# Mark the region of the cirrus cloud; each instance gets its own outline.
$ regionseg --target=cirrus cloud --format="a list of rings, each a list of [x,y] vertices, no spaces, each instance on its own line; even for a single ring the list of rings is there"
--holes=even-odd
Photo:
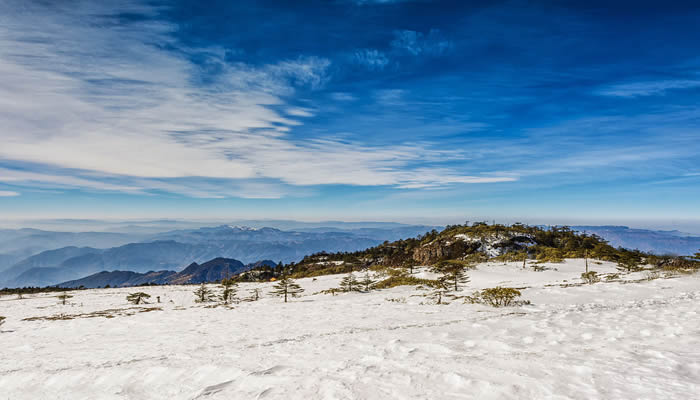
[[[172,37],[177,27],[157,19],[160,9],[137,2],[85,2],[79,7],[8,1],[0,7],[0,121],[4,128],[0,159],[7,167],[0,181],[132,192],[159,190],[198,197],[213,192],[212,197],[280,197],[289,192],[288,187],[332,184],[407,187],[429,187],[455,183],[500,182],[503,178],[463,176],[452,169],[424,167],[419,173],[407,173],[413,163],[434,163],[464,157],[459,152],[438,150],[431,143],[406,143],[389,146],[368,146],[361,142],[336,139],[331,136],[299,139],[289,133],[314,113],[308,108],[289,106],[299,90],[320,90],[331,80],[329,59],[313,56],[302,56],[259,65],[225,61],[225,52],[218,49],[194,49],[181,46]],[[364,59],[378,68],[386,60],[371,52]],[[209,180],[216,180],[238,190],[216,190]],[[12,169],[19,163],[31,166],[31,171]],[[141,16],[125,22],[121,17],[127,13]],[[194,56],[207,63],[191,61]]]

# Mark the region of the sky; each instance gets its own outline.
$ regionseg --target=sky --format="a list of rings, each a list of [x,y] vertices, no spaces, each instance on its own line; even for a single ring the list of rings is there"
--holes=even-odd
[[[336,0],[316,1],[54,1],[4,0],[0,2],[0,219],[35,218],[268,218],[460,222],[473,217],[573,223],[655,221],[661,224],[700,222],[700,2]]]

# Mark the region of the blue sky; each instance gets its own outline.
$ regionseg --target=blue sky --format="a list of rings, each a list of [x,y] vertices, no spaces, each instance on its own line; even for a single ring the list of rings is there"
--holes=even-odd
[[[683,2],[619,2],[501,1],[222,1],[201,2],[89,1],[34,2],[9,0],[0,3],[0,218],[256,218],[424,220],[459,221],[475,217],[512,218],[527,221],[700,221],[700,54],[700,8]]]

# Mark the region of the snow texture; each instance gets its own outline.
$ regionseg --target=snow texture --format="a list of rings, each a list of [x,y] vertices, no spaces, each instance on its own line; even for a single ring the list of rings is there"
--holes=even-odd
[[[239,294],[256,287],[264,289],[262,300],[215,308],[194,303],[193,286],[144,287],[154,301],[160,295],[162,303],[133,306],[124,301],[126,294],[136,289],[104,289],[76,291],[66,306],[59,304],[54,294],[0,297],[0,314],[8,318],[0,334],[0,398],[19,399],[559,399],[691,399],[700,394],[700,278],[696,275],[642,281],[644,273],[623,274],[624,281],[579,285],[584,260],[569,260],[561,264],[545,264],[551,269],[538,272],[515,263],[482,264],[469,273],[471,280],[460,294],[498,285],[519,288],[532,304],[499,309],[455,300],[448,305],[426,304],[425,291],[412,287],[335,295],[313,294],[337,285],[343,275],[298,280],[307,292],[289,303],[267,296],[272,284],[241,284]],[[21,321],[25,318],[83,314],[114,309],[106,317]],[[599,274],[617,272],[611,263],[590,264]],[[136,312],[157,306],[163,310]],[[431,277],[423,269],[418,276]]]

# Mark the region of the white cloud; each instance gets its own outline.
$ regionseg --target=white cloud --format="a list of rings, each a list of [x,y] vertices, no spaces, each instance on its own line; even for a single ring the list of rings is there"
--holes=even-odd
[[[358,99],[354,96],[348,93],[342,92],[335,92],[330,95],[332,99],[339,101],[353,101]]]
[[[700,80],[661,80],[659,81],[650,81],[619,84],[610,86],[597,91],[600,95],[620,97],[638,97],[656,95],[664,95],[668,90],[681,89],[690,89],[700,87]]]
[[[0,190],[0,197],[12,197],[19,196],[20,194],[20,193],[13,191],[8,191]]]
[[[408,53],[415,56],[422,55],[440,55],[450,51],[453,47],[453,43],[443,37],[440,31],[436,29],[432,29],[426,34],[421,32],[409,30],[402,30],[393,32],[395,37],[391,44],[394,48]]]
[[[302,124],[300,118],[313,115],[312,110],[285,106],[301,85],[315,91],[328,83],[330,60],[306,55],[261,66],[226,62],[222,50],[182,48],[171,38],[176,26],[146,18],[123,24],[117,22],[117,14],[129,13],[155,17],[160,10],[137,2],[90,2],[63,6],[7,1],[0,4],[0,124],[3,128],[0,158],[4,165],[32,165],[31,171],[8,168],[0,170],[0,181],[47,187],[73,187],[131,192],[164,191],[194,196],[280,197],[289,192],[288,186],[335,184],[360,185],[428,185],[459,180],[459,174],[451,170],[413,175],[404,172],[411,162],[444,161],[460,155],[432,150],[430,144],[418,143],[384,147],[372,147],[331,138],[295,140],[288,132]],[[195,54],[219,65],[217,75],[200,84],[200,67],[188,59]],[[203,182],[207,179],[218,179],[233,190],[216,189],[216,185]],[[336,99],[350,100],[352,96],[335,93]]]
[[[356,62],[365,66],[371,70],[383,70],[389,62],[389,60],[384,53],[379,51],[375,49],[362,49],[356,51],[354,55]]]
[[[293,108],[288,108],[286,111],[287,114],[292,116],[303,117],[311,117],[314,115],[313,110],[307,108],[295,107]]]

